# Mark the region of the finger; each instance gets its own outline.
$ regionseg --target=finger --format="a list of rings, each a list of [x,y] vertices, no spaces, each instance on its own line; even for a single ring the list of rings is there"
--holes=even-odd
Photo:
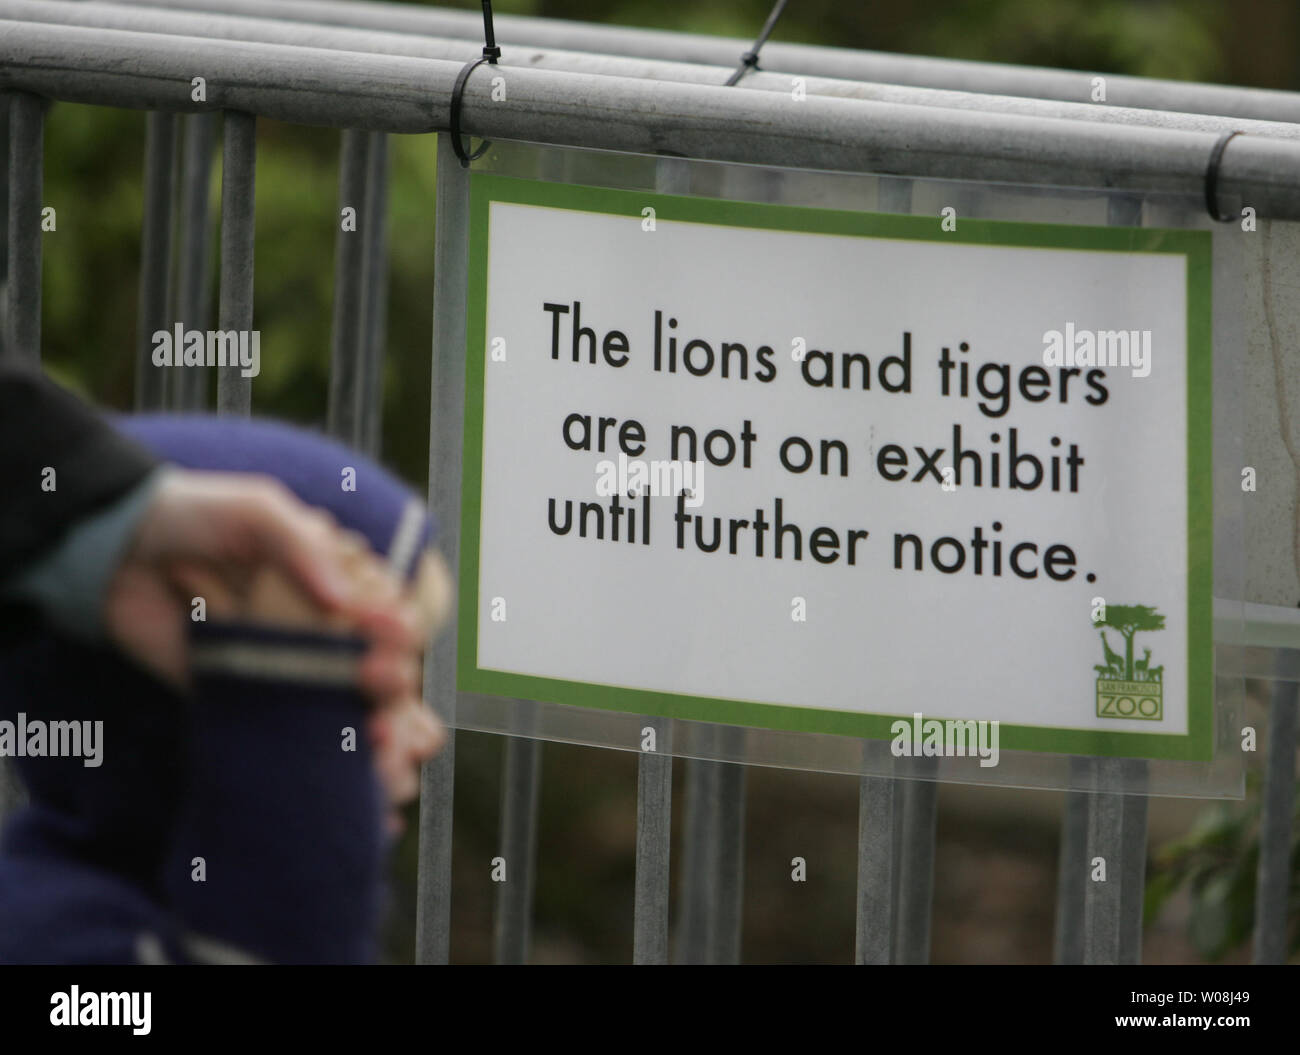
[[[273,484],[260,492],[249,513],[254,545],[263,557],[278,567],[305,590],[316,603],[331,612],[345,610],[354,598],[352,584],[344,566],[344,549],[340,542],[339,531],[325,514],[302,503],[285,488]]]
[[[372,711],[367,718],[367,730],[370,742],[376,752],[392,743],[393,736],[392,723],[387,709]]]
[[[191,604],[196,599],[203,598],[206,615],[219,618],[228,617],[236,611],[236,593],[225,579],[210,567],[186,561],[175,561],[168,567],[167,572],[173,588],[182,599],[188,599]]]
[[[341,529],[339,537],[339,545],[346,559],[350,562],[358,564],[372,552],[367,538],[359,532],[351,529]]]
[[[388,603],[398,601],[402,592],[402,585],[389,567],[367,552],[364,559],[357,560],[351,570],[358,600],[364,599],[372,603]]]
[[[440,746],[445,734],[441,722],[427,705],[416,695],[410,695],[386,708],[385,713],[391,716],[396,734],[396,742],[404,754],[404,759],[410,764],[416,766],[431,757]]]
[[[421,630],[421,621],[413,606],[404,602],[382,604],[359,603],[354,605],[353,622],[359,632],[377,647],[414,652],[421,652],[425,644],[425,637]]]
[[[413,731],[413,754],[418,762],[426,761],[436,755],[445,744],[447,737],[445,724],[423,701],[419,701],[414,710],[412,725]]]
[[[422,622],[422,629],[426,636],[436,630],[440,630],[446,623],[451,615],[454,596],[454,581],[443,557],[435,551],[425,551],[420,561],[416,582],[416,603]]]
[[[109,637],[125,652],[176,689],[186,689],[189,683],[189,645],[185,627],[184,606],[167,582],[144,568],[129,566],[118,570],[108,587],[104,615]]]
[[[392,798],[392,802],[397,805],[402,805],[415,800],[419,793],[419,770],[415,767],[406,764],[399,766]]]
[[[419,673],[419,660],[406,651],[377,646],[364,656],[358,670],[358,679],[361,690],[378,706],[387,707],[400,702],[407,697],[418,695]]]
[[[411,764],[401,743],[403,738],[400,734],[394,737],[394,743],[376,752],[376,768],[389,801],[395,805],[410,801],[418,795],[419,785],[419,769]]]

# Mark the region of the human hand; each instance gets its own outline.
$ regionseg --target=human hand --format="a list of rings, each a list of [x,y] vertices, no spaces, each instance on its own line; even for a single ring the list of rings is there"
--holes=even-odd
[[[418,667],[370,713],[367,728],[377,774],[388,798],[387,825],[390,834],[398,834],[405,825],[399,809],[419,796],[420,765],[437,754],[447,740],[445,726],[423,700],[417,685]],[[399,591],[414,610],[420,641],[426,641],[450,616],[453,587],[449,570],[437,552],[427,551],[422,555],[412,587],[402,589],[373,554],[364,536],[344,530],[340,542],[344,550],[342,565],[358,594],[392,601]],[[209,611],[219,616],[236,616],[242,620],[268,623],[281,627],[351,633],[346,617],[323,615],[281,574],[269,569],[250,584],[243,598],[237,601],[223,593],[219,584],[209,584],[206,594],[210,599]]]
[[[436,755],[445,744],[447,737],[445,725],[418,695],[411,695],[390,708],[375,713],[371,718],[370,733],[375,750],[377,771],[389,797],[390,807],[388,826],[391,834],[398,834],[404,823],[397,808],[419,796],[419,765]],[[442,558],[434,552],[426,552],[421,558],[412,595],[426,638],[442,627],[450,617],[453,593],[452,577]]]
[[[420,655],[431,633],[449,618],[453,590],[450,573],[436,552],[423,554],[413,587],[405,588],[358,533],[342,529],[325,513],[303,504],[269,477],[179,471],[162,481],[132,547],[110,587],[106,618],[110,635],[131,655],[178,687],[188,682],[187,612],[194,598],[203,598],[207,617],[272,625],[282,628],[363,635],[372,645],[358,667],[358,684],[373,706],[367,725],[377,772],[388,798],[388,828],[395,833],[403,825],[398,808],[419,795],[419,765],[437,753],[447,738],[443,724],[420,697]]]
[[[259,475],[191,471],[169,467],[164,472],[122,561],[108,586],[104,617],[110,639],[142,665],[175,687],[184,688],[189,682],[188,639],[185,624],[193,597],[202,596],[211,605],[207,592],[241,599],[272,570],[301,591],[309,607],[327,621],[360,634],[370,643],[359,672],[360,689],[378,706],[385,706],[418,694],[419,659],[426,639],[425,618],[369,550],[359,553],[355,542],[324,513],[302,503],[278,481]]]

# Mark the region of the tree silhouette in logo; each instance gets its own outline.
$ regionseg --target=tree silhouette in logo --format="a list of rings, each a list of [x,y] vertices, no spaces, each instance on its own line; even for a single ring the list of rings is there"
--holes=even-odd
[[[1134,637],[1137,632],[1161,630],[1165,628],[1165,617],[1154,608],[1142,605],[1106,605],[1105,618],[1093,622],[1098,627],[1111,628],[1119,632],[1125,638],[1125,653],[1123,659],[1123,672],[1124,680],[1133,680],[1135,675],[1134,660]],[[1103,646],[1105,641],[1103,633]]]

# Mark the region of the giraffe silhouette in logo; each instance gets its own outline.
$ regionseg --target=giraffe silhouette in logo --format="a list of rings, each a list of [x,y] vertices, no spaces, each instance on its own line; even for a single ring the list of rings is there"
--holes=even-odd
[[[1124,675],[1124,657],[1111,649],[1103,631],[1099,631],[1109,672],[1114,678],[1122,679]]]
[[[1136,661],[1135,666],[1136,680],[1148,680],[1148,673],[1149,663],[1151,656],[1151,649],[1145,648],[1143,659]]]

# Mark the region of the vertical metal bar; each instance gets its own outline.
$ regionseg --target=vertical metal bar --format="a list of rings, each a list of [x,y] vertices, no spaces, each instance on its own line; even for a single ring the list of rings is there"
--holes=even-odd
[[[744,880],[746,767],[737,763],[716,763],[716,877],[712,885],[713,906],[710,915],[710,958],[713,963],[730,965],[740,963]],[[744,737],[744,729],[725,728],[720,731],[722,741],[729,741],[727,754],[736,754],[736,742]]]
[[[860,782],[855,962],[861,965],[887,964],[891,962],[894,944],[896,867],[895,836],[899,826],[896,808],[900,781],[892,777],[864,775]],[[890,757],[885,741],[864,741],[864,752],[869,762],[879,762]]]
[[[693,759],[687,768],[687,812],[684,829],[682,913],[679,924],[677,958],[680,963],[739,963],[741,921],[743,910],[744,801],[745,779],[744,765]],[[720,727],[711,732],[713,750],[723,750],[726,738],[744,731]]]
[[[714,947],[709,928],[714,927],[713,910],[716,903],[719,831],[717,809],[719,764],[690,757],[685,764],[685,778],[680,904],[673,958],[677,963],[698,964],[709,962]],[[684,194],[690,191],[691,171],[689,164],[680,159],[662,158],[656,163],[655,186],[659,193]],[[670,800],[665,797],[661,806],[667,814],[657,821],[666,833],[671,829]],[[705,745],[712,743],[717,730],[706,729],[700,731],[700,743]],[[666,918],[668,910],[666,888],[665,901],[658,911]],[[653,808],[653,804],[638,803],[639,812]],[[665,779],[671,781],[671,761]],[[666,857],[663,866],[666,873],[668,865]]]
[[[0,96],[0,233],[4,234],[0,241],[0,356],[5,355],[9,345],[8,300],[9,245],[8,230],[9,202],[10,112],[9,96]]]
[[[1145,787],[1146,763],[1106,758],[1093,761],[1094,791],[1088,800],[1087,875],[1084,890],[1083,962],[1091,964],[1137,963],[1140,957],[1148,805],[1144,794],[1125,795],[1123,789]],[[1107,199],[1107,224],[1114,226],[1140,226],[1144,220],[1142,197],[1113,195]]]
[[[146,135],[140,281],[138,297],[137,354],[135,373],[135,410],[140,411],[162,410],[166,404],[169,374],[182,373],[183,369],[154,365],[152,334],[170,329],[169,317],[173,223],[173,192],[176,146],[176,114],[150,111],[146,119]],[[183,349],[177,346],[173,353],[179,357]]]
[[[708,793],[703,806],[707,813],[707,822],[697,830],[709,840],[706,854],[696,856],[710,869],[703,885],[707,939],[706,952],[707,962],[721,964],[740,963],[744,885],[746,768],[742,763],[704,762],[712,771],[704,785]],[[727,168],[722,173],[724,195],[740,198],[750,197],[765,201],[780,201],[782,197],[781,175],[740,168]],[[743,758],[745,729],[719,725],[713,732],[715,753],[721,757]]]
[[[1095,784],[1089,801],[1087,850],[1089,877],[1085,887],[1083,961],[1088,964],[1117,964],[1120,960],[1120,949],[1124,804],[1122,795],[1118,793],[1123,774],[1121,759],[1101,758],[1095,761]]]
[[[716,887],[717,815],[714,805],[717,795],[718,764],[698,759],[689,759],[686,768],[685,813],[683,824],[683,863],[681,877],[681,902],[674,959],[681,964],[703,964],[708,962],[710,951],[710,916]],[[699,739],[706,740],[709,734],[702,731]]]
[[[365,422],[361,439],[362,450],[375,456],[380,453],[383,409],[383,382],[386,347],[389,267],[387,230],[388,212],[389,143],[388,134],[372,131],[369,153],[369,174],[367,179],[365,244],[366,248],[365,292],[364,367],[362,404],[365,409]]]
[[[43,178],[43,100],[35,96],[20,93],[10,96],[8,211],[8,351],[32,363],[40,362],[41,342],[41,221]]]
[[[253,326],[255,205],[255,140],[256,120],[253,115],[227,110],[224,115],[221,249],[221,271],[219,327],[224,332],[237,331],[251,333]],[[218,366],[217,409],[219,414],[249,416],[251,409],[251,378],[242,376],[240,365]]]
[[[891,874],[891,886],[889,892],[892,926],[892,942],[889,953],[891,963],[896,961],[900,924],[900,895],[903,849],[904,849],[905,799],[904,792],[906,781],[894,777],[893,804],[893,837],[892,841],[893,863]]]
[[[335,436],[373,455],[378,453],[382,413],[382,383],[388,280],[386,224],[387,216],[388,141],[386,134],[346,130],[341,137],[339,188],[339,227],[336,240],[335,289],[328,416],[328,430]],[[354,210],[348,220],[344,220],[344,210]]]
[[[500,852],[506,863],[508,880],[497,887],[494,941],[496,963],[526,964],[530,951],[533,907],[536,878],[542,742],[531,737],[536,725],[536,704],[519,699],[515,704],[519,716],[507,741],[502,771],[502,800],[500,838]],[[558,154],[548,158],[547,168],[565,173],[569,165],[569,154]],[[367,291],[368,304],[373,301],[373,293]]]
[[[36,364],[40,361],[41,235],[40,216],[43,181],[43,101],[36,96],[10,95],[7,108],[6,223],[5,269],[1,274],[5,299],[0,316],[5,332],[0,335],[0,354],[12,355]],[[0,757],[0,821],[23,804],[25,795],[11,762]]]
[[[1296,790],[1297,708],[1297,683],[1289,679],[1274,682],[1269,712],[1268,741],[1260,827],[1260,851],[1257,875],[1253,962],[1257,964],[1284,964],[1287,958],[1287,917],[1291,878],[1292,830]]]
[[[668,963],[672,776],[673,765],[668,720],[660,718],[648,718],[644,728],[649,729],[655,738],[653,751],[642,750],[638,760],[638,772],[633,963],[639,965],[663,965]]]
[[[924,964],[929,963],[938,783],[931,779],[909,779],[902,783],[902,837],[898,868],[897,929],[895,947],[895,962],[902,964]],[[918,770],[937,770],[937,759],[916,759]]]
[[[469,211],[469,174],[460,167],[447,133],[437,135],[435,262],[429,477],[429,510],[441,526],[440,547],[451,569],[459,568],[459,525],[465,373]],[[456,693],[457,628],[454,622],[434,642],[425,664],[425,698],[448,725],[448,740],[441,754],[423,767],[420,809],[417,891],[416,958],[418,963],[447,963],[449,958]]]
[[[366,211],[366,186],[370,168],[371,137],[365,131],[347,129],[341,135],[339,175],[339,226],[336,242],[332,344],[327,421],[329,434],[358,447],[361,439],[361,404],[363,393],[361,354],[365,329],[365,269],[367,254],[365,240],[369,226]],[[345,221],[344,210],[353,210]]]
[[[1124,786],[1129,792],[1122,795],[1121,810],[1120,906],[1118,964],[1135,965],[1141,962],[1149,799],[1145,793],[1148,777],[1148,763],[1142,759],[1125,759],[1121,764]]]
[[[184,328],[205,331],[210,328],[210,257],[211,217],[209,195],[217,116],[215,112],[185,115],[182,154],[177,278],[174,318]],[[204,366],[171,371],[172,385],[170,404],[174,409],[195,411],[205,408],[208,388],[208,371]]]
[[[526,736],[509,736],[506,740],[506,750],[502,778],[502,814],[500,838],[500,853],[506,864],[506,881],[497,885],[494,939],[495,959],[498,964],[523,964],[527,962],[530,948],[537,854],[537,831],[542,741]],[[535,705],[518,700],[518,707],[530,709]]]
[[[509,879],[496,890],[495,956],[497,963],[526,963],[529,951],[535,884],[542,742],[531,738],[536,722],[536,704],[519,699],[515,704],[519,718],[507,743],[502,772],[501,854],[506,860]],[[546,161],[547,168],[564,176],[570,164],[570,154],[554,153]]]
[[[903,887],[908,852],[913,874],[925,849],[916,842],[924,837],[922,833],[909,832],[907,825],[910,780],[864,776],[860,788],[857,958],[859,963],[899,963],[900,945],[904,940]],[[877,209],[907,215],[912,212],[913,181],[899,178],[880,178],[877,187]],[[925,913],[923,945],[928,958],[930,894],[910,901],[913,925],[918,907]],[[868,751],[885,752],[886,744],[867,742],[863,747]],[[933,824],[929,836],[933,842]]]
[[[1055,918],[1054,947],[1054,963],[1077,965],[1083,962],[1083,913],[1085,886],[1088,880],[1088,860],[1087,853],[1089,792],[1066,791],[1058,856],[1057,900]],[[1092,760],[1074,756],[1070,761],[1073,783],[1077,786],[1089,785],[1094,779],[1091,772]]]

